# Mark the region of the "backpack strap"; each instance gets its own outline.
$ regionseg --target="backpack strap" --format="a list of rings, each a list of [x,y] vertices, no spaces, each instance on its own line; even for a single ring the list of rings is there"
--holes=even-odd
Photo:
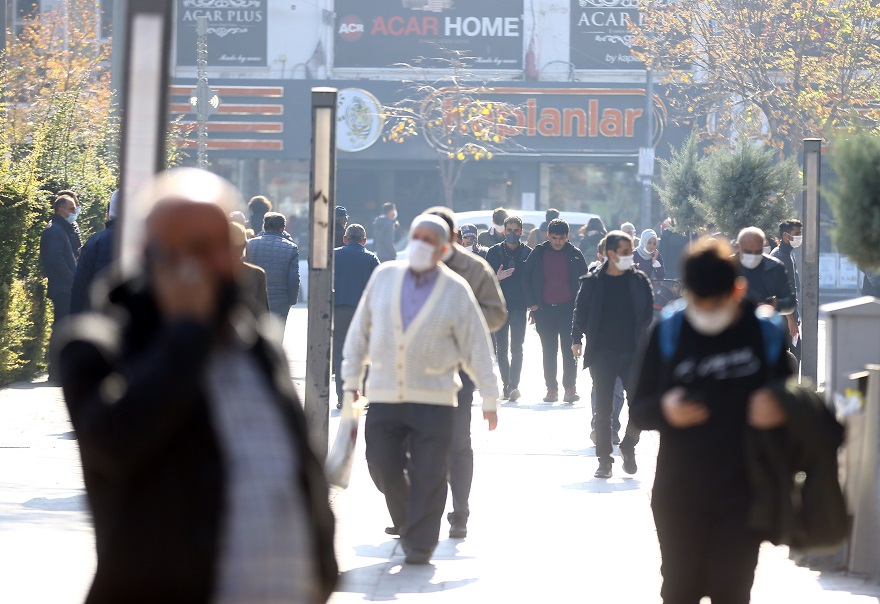
[[[782,329],[779,323],[780,319],[778,314],[771,317],[757,316],[759,323],[762,335],[764,353],[768,369],[776,364],[782,352],[784,339]]]
[[[663,318],[658,325],[659,343],[661,357],[663,361],[667,362],[671,360],[676,351],[681,331],[684,318],[684,309],[682,308],[675,311],[668,316]]]

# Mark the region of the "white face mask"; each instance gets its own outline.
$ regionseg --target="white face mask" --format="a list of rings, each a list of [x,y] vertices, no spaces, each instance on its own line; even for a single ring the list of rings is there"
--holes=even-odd
[[[763,249],[763,253],[765,254],[769,254],[771,251],[771,247],[769,246],[764,246]]]
[[[760,264],[763,257],[761,254],[741,254],[741,263],[745,268],[750,269],[754,269]]]
[[[689,323],[695,331],[702,335],[709,336],[713,336],[721,333],[731,325],[735,318],[736,306],[726,306],[713,311],[704,311],[688,305],[685,310],[685,314]]]
[[[619,256],[615,262],[615,266],[618,270],[623,271],[630,269],[633,265],[634,261],[634,255],[629,255],[627,256]]]
[[[431,269],[435,265],[434,260],[434,255],[436,251],[435,247],[423,241],[414,239],[409,241],[408,248],[408,259],[411,269],[416,272],[423,272]]]
[[[801,246],[803,241],[803,236],[799,235],[800,236],[792,236],[792,240],[790,244],[792,248],[797,248]]]
[[[505,233],[505,227],[502,225],[494,225],[494,229],[496,233],[501,234]]]
[[[395,210],[392,215],[391,218],[391,220],[397,220],[398,216],[398,212]]]

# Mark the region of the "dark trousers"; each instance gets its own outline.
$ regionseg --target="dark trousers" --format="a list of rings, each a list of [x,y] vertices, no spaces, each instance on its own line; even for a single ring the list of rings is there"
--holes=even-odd
[[[596,404],[594,418],[594,424],[596,435],[596,452],[600,460],[611,460],[613,449],[611,437],[614,390],[616,379],[620,379],[625,391],[630,392],[630,381],[634,359],[631,353],[618,354],[610,353],[596,353],[592,361],[590,369],[596,396]],[[621,449],[633,449],[638,442],[640,431],[631,420],[627,422],[626,434],[620,445]]]
[[[724,509],[720,506],[708,509],[653,510],[662,559],[661,572],[663,579],[661,593],[664,604],[699,604],[701,597],[708,596],[713,604],[749,604],[761,539],[746,529],[746,509]]]
[[[338,403],[342,401],[343,393],[343,381],[341,377],[341,366],[343,358],[343,346],[355,312],[357,307],[345,305],[334,306],[332,355],[332,366],[333,372],[336,377],[335,382]]]
[[[615,382],[613,398],[612,415],[612,429],[613,433],[618,433],[621,427],[620,420],[620,414],[622,410],[624,402],[624,389],[620,378],[616,378]],[[591,421],[591,428],[595,428],[595,420],[597,392],[595,381],[591,390],[591,411],[593,417]]]
[[[458,522],[466,524],[469,516],[469,497],[472,485],[474,469],[474,461],[471,436],[472,409],[475,385],[468,375],[462,371],[460,377],[463,385],[457,396],[458,405],[455,409],[454,416],[452,442],[449,455],[449,467],[448,480],[452,497],[453,511],[446,516],[450,523]]]
[[[523,360],[523,347],[526,330],[527,314],[525,310],[513,309],[508,309],[508,319],[504,326],[495,334],[496,352],[499,370],[506,395],[510,390],[518,389],[521,375]]]
[[[548,389],[558,390],[557,373],[557,361],[560,348],[562,352],[563,375],[562,380],[563,388],[567,389],[575,387],[576,381],[576,363],[571,350],[571,339],[572,321],[574,305],[570,304],[551,306],[542,306],[535,314],[536,326],[542,345],[545,384]]]
[[[372,402],[365,423],[366,456],[369,471],[375,485],[384,496],[394,526],[398,528],[405,553],[431,554],[438,543],[440,526],[447,496],[447,463],[453,430],[454,408],[450,406],[413,403],[392,404]]]
[[[71,293],[68,291],[49,297],[53,304],[53,320],[48,352],[48,372],[50,380],[58,380],[57,368],[53,362],[55,355],[55,341],[58,325],[66,318],[70,315]]]

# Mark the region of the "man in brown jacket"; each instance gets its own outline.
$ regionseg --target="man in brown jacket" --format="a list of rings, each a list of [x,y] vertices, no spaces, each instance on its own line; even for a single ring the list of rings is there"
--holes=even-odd
[[[446,516],[451,524],[449,538],[465,538],[467,534],[467,523],[469,515],[468,501],[473,478],[473,453],[471,441],[471,427],[473,396],[475,389],[474,383],[463,370],[460,374],[463,388],[459,391],[450,453],[449,480],[453,503],[453,511]],[[442,259],[445,265],[468,282],[483,313],[490,333],[498,331],[507,321],[506,304],[497,279],[489,264],[481,257],[468,251],[454,241],[455,223],[453,212],[448,208],[438,206],[427,209],[425,214],[433,214],[444,220],[450,227],[450,250]]]

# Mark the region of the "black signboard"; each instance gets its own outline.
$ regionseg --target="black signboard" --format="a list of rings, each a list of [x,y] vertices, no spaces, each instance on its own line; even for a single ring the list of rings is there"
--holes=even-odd
[[[176,32],[177,54],[177,66],[195,66],[197,62],[197,38],[196,27],[198,17],[205,16],[207,21],[207,32],[208,66],[263,67],[267,65],[267,0],[177,0]]]
[[[414,64],[420,56],[426,59],[420,63],[426,67],[444,66],[438,59],[444,56],[444,49],[464,52],[472,69],[522,69],[523,55],[523,29],[522,22],[523,0],[350,0],[335,0],[335,68],[385,68],[401,63]]]
[[[640,17],[639,0],[571,0],[571,30],[570,35],[571,61],[577,69],[630,69],[642,70],[646,67],[631,52],[633,35],[629,27],[629,23],[638,23]]]

